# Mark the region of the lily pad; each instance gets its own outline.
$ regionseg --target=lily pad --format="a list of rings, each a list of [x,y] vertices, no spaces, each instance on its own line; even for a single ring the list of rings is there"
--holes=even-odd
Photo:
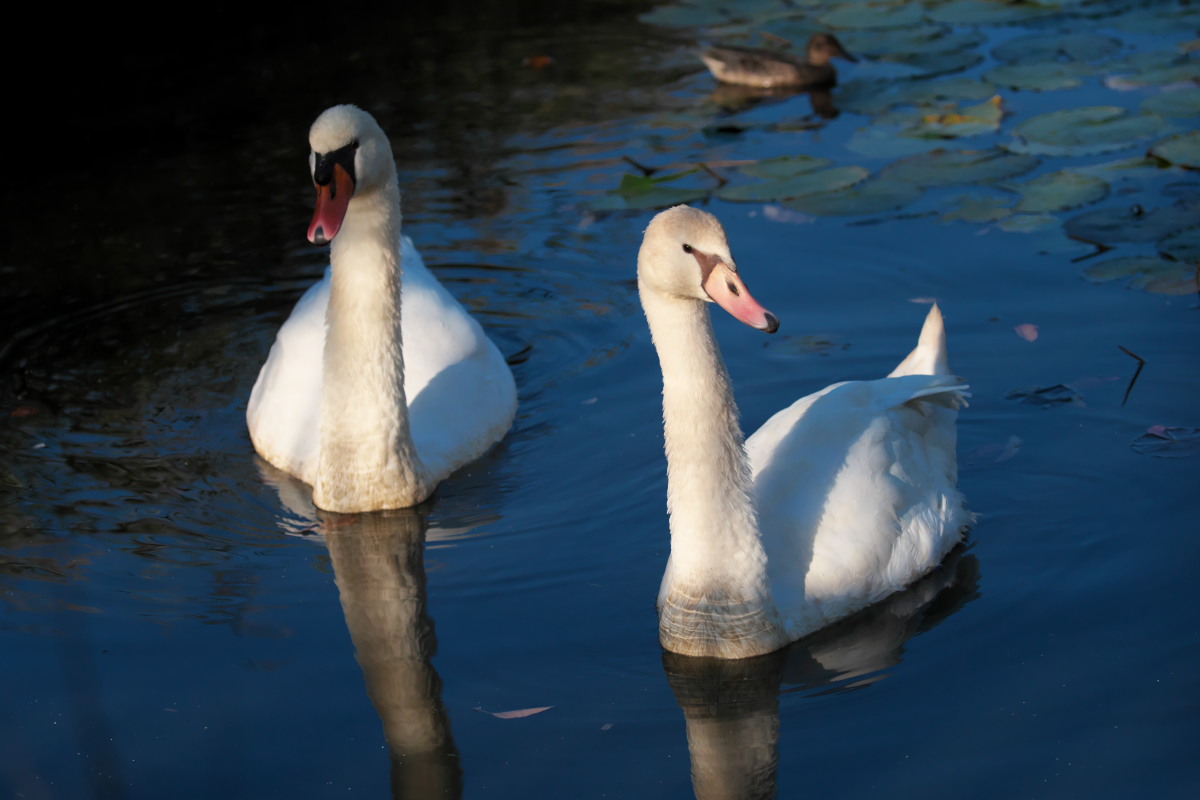
[[[1048,214],[1016,214],[1000,221],[997,226],[1006,232],[1015,233],[1030,233],[1042,231],[1052,228],[1058,228],[1059,222],[1057,218]]]
[[[953,53],[978,47],[986,38],[982,33],[972,30],[954,30],[942,25],[926,25],[880,30],[849,32],[839,37],[851,52],[858,56],[868,56],[874,61],[902,60],[905,55],[922,53],[927,54]]]
[[[786,199],[817,192],[836,191],[853,185],[864,180],[870,173],[864,168],[857,166],[844,166],[807,173],[781,179],[725,188],[718,191],[717,196],[723,200],[743,202],[759,202]]]
[[[995,196],[962,195],[949,202],[954,206],[953,210],[944,213],[941,218],[945,221],[961,221],[975,223],[988,223],[1000,220],[1012,215],[1013,211],[1009,199]]]
[[[837,90],[837,105],[848,112],[873,116],[892,108],[905,105],[930,106],[953,101],[972,100],[984,100],[996,93],[993,86],[972,78],[953,78],[940,80],[919,79],[902,81],[886,80],[851,80]]]
[[[1192,227],[1200,216],[1200,204],[1193,200],[1184,200],[1163,208],[1147,210],[1137,205],[1122,209],[1100,209],[1074,217],[1065,223],[1066,232],[1074,238],[1105,245],[1124,242],[1137,243],[1148,243],[1160,241],[1179,231]]]
[[[811,172],[828,166],[833,163],[830,159],[800,155],[766,159],[739,167],[739,171],[747,175],[767,179],[776,179],[787,178]]]
[[[790,200],[786,205],[813,215],[834,216],[873,215],[897,210],[917,201],[923,194],[922,189],[910,183],[876,179],[844,191],[815,193]]]
[[[1170,458],[1190,457],[1200,453],[1200,428],[1170,427],[1155,425],[1132,441],[1131,447],[1137,452],[1159,457]]]
[[[1179,231],[1164,238],[1157,243],[1158,249],[1164,254],[1178,261],[1193,264],[1200,264],[1200,225]]]
[[[1093,106],[1051,112],[1029,119],[1014,129],[1015,142],[1008,149],[1018,153],[1072,156],[1099,154],[1125,148],[1161,133],[1168,125],[1163,118],[1153,114],[1132,114],[1126,109],[1114,106]]]
[[[667,186],[663,184],[694,174],[698,170],[689,170],[657,178],[627,174],[623,176],[620,187],[609,194],[597,199],[591,203],[592,208],[599,210],[642,210],[665,207],[692,202],[707,197],[711,190],[701,187],[696,188]]]
[[[1017,187],[1023,197],[1015,209],[1020,213],[1044,213],[1068,210],[1097,202],[1105,198],[1110,191],[1108,182],[1098,177],[1068,170],[1063,170],[1038,177]]]
[[[1115,38],[1091,32],[1044,35],[1034,34],[1013,39],[995,48],[991,54],[998,60],[1014,63],[1061,63],[1065,60],[1071,62],[1092,62],[1107,58],[1121,49],[1121,42]]]
[[[1197,282],[1197,267],[1195,263],[1172,261],[1155,256],[1127,256],[1092,264],[1083,270],[1084,276],[1097,283],[1128,279],[1130,287],[1163,294],[1180,295],[1196,293],[1200,288]]]
[[[1033,64],[1026,63],[1006,64],[985,73],[983,77],[998,86],[1019,90],[1042,92],[1079,87],[1085,78],[1099,73],[1099,69],[1088,64],[1076,62]]]
[[[1141,107],[1144,111],[1155,113],[1168,118],[1185,118],[1200,115],[1200,87],[1188,87],[1161,92],[1148,98]]]
[[[951,1],[930,8],[927,13],[930,18],[936,21],[952,24],[1017,24],[1059,13],[1059,7],[1048,5],[1043,5],[1036,2],[1011,3],[994,0],[949,0]]]
[[[984,59],[983,55],[976,52],[959,52],[900,54],[888,60],[897,62],[913,68],[921,73],[923,77],[935,76],[964,71],[982,63]]]
[[[1196,170],[1200,168],[1200,132],[1196,131],[1186,133],[1175,136],[1157,144],[1149,150],[1151,155],[1175,166]]]
[[[984,183],[1011,178],[1032,170],[1040,162],[1035,156],[1010,153],[999,149],[983,150],[953,150],[939,149],[902,160],[885,169],[883,175],[891,179],[910,182],[923,187],[945,186]]]
[[[1123,61],[1107,65],[1106,68],[1110,76],[1105,82],[1111,89],[1128,90],[1141,87],[1200,81],[1200,58],[1193,54],[1180,55],[1166,50],[1155,50],[1133,55]]]
[[[1084,406],[1082,395],[1071,387],[1061,384],[1047,387],[1027,387],[1011,390],[1005,394],[1005,399],[1046,408],[1064,405],[1073,405]]]
[[[902,28],[917,25],[922,22],[924,11],[920,4],[910,3],[897,3],[890,5],[875,3],[848,2],[836,6],[818,18],[818,22],[825,26],[840,29]]]

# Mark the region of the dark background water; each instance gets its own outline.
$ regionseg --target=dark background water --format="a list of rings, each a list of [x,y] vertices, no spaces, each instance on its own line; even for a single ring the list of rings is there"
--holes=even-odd
[[[855,111],[820,120],[802,95],[734,112],[686,48],[697,31],[645,21],[652,4],[453,3],[387,12],[292,6],[286,15],[214,8],[182,21],[84,11],[65,32],[50,8],[27,30],[45,43],[40,62],[10,49],[9,179],[5,182],[0,333],[0,740],[0,794],[22,798],[360,796],[624,797],[753,796],[1191,797],[1200,786],[1200,634],[1192,599],[1197,559],[1197,458],[1182,448],[1149,455],[1132,446],[1152,426],[1200,426],[1197,295],[1145,292],[1083,278],[1097,248],[1064,238],[1060,223],[1028,233],[943,218],[964,188],[934,191],[895,213],[810,217],[782,204],[701,200],[725,222],[742,271],[785,328],[770,340],[726,318],[716,321],[748,430],[796,397],[839,379],[885,375],[913,344],[929,296],[947,311],[952,362],[975,392],[960,422],[961,483],[980,521],[963,552],[914,590],[777,656],[725,665],[677,659],[659,650],[653,604],[668,549],[657,364],[636,299],[633,259],[651,210],[597,211],[635,161],[656,166],[807,154],[881,170],[896,157],[851,152],[846,145],[880,120]],[[243,428],[246,397],[277,328],[327,258],[303,239],[312,200],[305,167],[307,125],[326,105],[349,100],[372,110],[392,138],[403,187],[406,228],[436,273],[475,313],[513,362],[522,402],[515,430],[487,457],[453,476],[422,510],[345,518],[314,513],[303,489],[258,464]],[[1191,3],[1064,3],[1060,15],[1017,25],[951,25],[981,35],[970,76],[995,66],[994,46],[1032,32],[1102,31],[1121,40],[1121,57],[1176,47],[1198,34]],[[1135,108],[1158,88],[1118,93],[1096,75],[1071,91],[1002,91],[1009,115],[997,131],[961,143],[982,148],[1011,141],[1013,126],[1051,109],[1107,103]],[[1096,208],[1167,207],[1200,193],[1194,173],[1176,168],[1119,180]],[[1116,153],[1043,158],[1036,174],[1143,153],[1142,142]],[[1041,406],[1005,397],[1015,389],[1070,385],[1074,401]],[[846,98],[856,78],[891,76],[881,58],[842,68]],[[1174,21],[1168,34],[1131,23],[1131,10]],[[1147,361],[1125,401],[1137,364],[1119,346]],[[57,80],[47,60],[70,66]],[[1014,329],[1037,325],[1032,343]]]

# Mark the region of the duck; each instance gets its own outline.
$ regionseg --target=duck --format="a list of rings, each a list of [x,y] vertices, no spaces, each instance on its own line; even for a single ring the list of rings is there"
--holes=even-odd
[[[820,33],[810,37],[803,60],[782,51],[729,45],[705,47],[699,55],[715,78],[726,83],[758,87],[831,87],[837,84],[837,72],[830,59],[837,57],[856,63],[857,58],[850,54],[832,34]]]
[[[714,302],[748,326],[773,334],[780,321],[751,295],[732,255],[723,226],[713,214],[686,205],[659,212],[646,228],[637,261],[638,291],[662,372],[670,552],[657,599],[660,643],[665,650],[682,655],[734,659],[771,653],[906,588],[936,567],[963,539],[974,518],[957,486],[956,419],[970,388],[949,370],[943,317],[936,303],[928,313],[916,346],[886,378],[838,383],[798,400],[769,418],[751,437],[744,438],[728,372],[714,335],[708,304]]]
[[[355,105],[337,105],[322,112],[310,127],[309,171],[318,196],[307,239],[317,245],[330,244],[330,264],[323,277],[302,296],[281,327],[255,382],[247,405],[247,423],[253,447],[265,462],[311,485],[313,504],[326,511],[350,513],[412,507],[426,500],[450,473],[481,456],[509,431],[517,411],[515,378],[502,354],[480,325],[430,272],[409,237],[401,235],[400,191],[390,141],[373,116]]]

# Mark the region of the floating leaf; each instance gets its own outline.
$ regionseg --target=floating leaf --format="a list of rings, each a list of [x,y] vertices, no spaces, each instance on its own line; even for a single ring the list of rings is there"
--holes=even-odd
[[[864,168],[857,166],[845,166],[797,175],[789,178],[724,188],[717,193],[718,197],[726,201],[759,202],[786,199],[824,191],[835,191],[865,180],[870,173]]]
[[[962,221],[974,223],[983,223],[994,222],[1009,216],[1013,213],[1008,199],[992,196],[964,195],[957,198],[958,205],[954,210],[943,214],[942,219],[946,221]]]
[[[1074,62],[1089,62],[1106,59],[1121,48],[1121,42],[1114,38],[1096,33],[1085,32],[1049,35],[1035,34],[1013,39],[995,48],[991,53],[996,59],[1007,62],[1032,63],[1061,63],[1064,59]]]
[[[1048,228],[1057,228],[1059,224],[1056,217],[1046,214],[1016,214],[1000,221],[997,226],[1006,232],[1017,233],[1029,233],[1044,230]]]
[[[1017,212],[1030,213],[1042,213],[1062,211],[1094,203],[1103,199],[1109,194],[1109,185],[1105,180],[1091,175],[1067,170],[1063,170],[1038,177],[1017,187],[1023,196],[1016,208]]]
[[[837,90],[837,104],[843,109],[852,113],[875,115],[894,107],[905,105],[930,106],[952,101],[986,99],[994,94],[993,87],[976,79],[968,78],[954,78],[942,80],[921,79],[901,81],[889,80],[851,80]]]
[[[1170,458],[1190,457],[1200,453],[1200,428],[1170,427],[1155,425],[1132,441],[1131,446],[1137,452],[1159,457]]]
[[[867,56],[874,61],[901,61],[910,54],[942,54],[977,48],[986,38],[982,33],[972,30],[953,30],[941,25],[923,25],[891,29],[851,32],[839,35],[840,39],[852,53],[860,57]]]
[[[920,71],[926,77],[964,71],[983,62],[984,57],[976,52],[948,52],[946,53],[931,53],[899,54],[890,60],[912,67]]]
[[[1157,246],[1162,253],[1178,261],[1194,264],[1200,264],[1200,225],[1179,231],[1158,241]]]
[[[690,170],[657,178],[627,174],[623,176],[620,187],[613,192],[592,202],[592,208],[599,210],[642,210],[665,207],[691,202],[704,198],[710,194],[710,190],[703,188],[689,188],[665,186],[663,184],[694,174],[697,170]]]
[[[1082,397],[1077,391],[1066,385],[1060,384],[1047,387],[1026,387],[1009,391],[1005,395],[1005,399],[1046,408],[1062,405],[1072,405],[1085,406]]]
[[[747,175],[767,179],[777,179],[788,178],[807,173],[826,167],[833,163],[830,159],[801,155],[767,159],[738,167],[739,171]]]
[[[986,72],[983,77],[997,86],[1020,90],[1041,92],[1079,87],[1085,78],[1097,74],[1099,69],[1088,64],[1077,62],[1066,63],[1036,64],[1021,63],[1017,64],[1006,64]]]
[[[1185,118],[1200,115],[1200,87],[1187,87],[1167,90],[1149,97],[1142,105],[1144,111],[1155,113],[1168,118]]]
[[[953,105],[935,109],[908,110],[895,112],[877,118],[872,129],[895,127],[900,135],[912,138],[955,138],[976,135],[997,130],[1004,113],[1002,97],[995,96],[986,102],[960,109]]]
[[[1010,435],[1004,444],[988,444],[975,448],[966,454],[963,462],[968,466],[986,463],[991,463],[995,464],[1002,463],[1016,456],[1019,452],[1023,443],[1021,439],[1014,435]]]
[[[863,29],[908,27],[921,24],[924,11],[919,4],[899,3],[890,6],[874,3],[847,2],[836,6],[818,18],[818,22],[824,26],[841,29]]]
[[[1197,267],[1195,263],[1176,262],[1155,256],[1130,256],[1117,258],[1093,264],[1083,270],[1083,274],[1091,280],[1098,283],[1130,278],[1130,287],[1158,293],[1178,295],[1200,292],[1200,286],[1197,282]]]
[[[1035,156],[1015,154],[997,149],[980,151],[974,150],[953,150],[939,149],[931,152],[911,157],[895,163],[884,170],[883,175],[890,179],[907,181],[923,187],[959,185],[989,182],[1013,177],[1032,170],[1040,162]]]
[[[535,715],[544,712],[553,708],[551,705],[550,707],[540,707],[498,712],[493,712],[477,707],[473,709],[500,719],[512,719],[523,718]]]
[[[918,200],[923,193],[920,188],[910,183],[884,180],[871,180],[849,190],[811,194],[789,201],[787,205],[810,214],[829,216],[869,215],[884,213],[902,208]]]
[[[1150,149],[1149,154],[1173,165],[1191,169],[1200,169],[1200,131],[1193,131],[1175,136],[1157,144]]]
[[[1156,242],[1186,228],[1192,227],[1200,216],[1200,202],[1193,200],[1185,200],[1168,207],[1147,211],[1136,205],[1128,209],[1102,209],[1086,213],[1072,218],[1065,223],[1067,233],[1072,237],[1095,243],[1108,245],[1121,242],[1144,243]]]
[[[1035,342],[1039,337],[1039,327],[1031,323],[1025,323],[1015,326],[1014,330],[1019,337],[1029,342]]]
[[[1102,153],[1124,148],[1161,133],[1167,124],[1163,118],[1151,113],[1132,114],[1126,109],[1114,106],[1092,106],[1051,112],[1037,116],[1017,126],[1014,132],[1015,141],[1008,149],[1018,153],[1076,156]]]
[[[930,18],[936,21],[952,24],[1015,24],[1058,13],[1057,7],[1030,2],[1017,3],[997,2],[993,0],[949,0],[951,1],[930,8],[927,13]]]
[[[1126,90],[1149,86],[1200,81],[1200,59],[1193,54],[1178,55],[1165,50],[1157,50],[1136,54],[1120,62],[1106,65],[1111,76],[1105,82],[1111,89]]]

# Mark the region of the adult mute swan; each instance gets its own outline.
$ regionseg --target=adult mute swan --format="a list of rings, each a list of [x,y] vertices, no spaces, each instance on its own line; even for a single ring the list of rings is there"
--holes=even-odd
[[[516,386],[506,361],[475,320],[434,278],[407,237],[400,237],[400,197],[391,146],[373,116],[352,105],[339,105],[323,111],[310,128],[310,169],[318,198],[307,238],[317,244],[331,243],[331,266],[322,280],[307,291],[280,330],[253,389],[246,413],[254,449],[270,463],[312,485],[314,505],[329,511],[356,512],[413,506],[426,499],[450,472],[481,455],[509,430],[516,411]]]
[[[660,639],[664,649],[688,655],[739,658],[771,652],[904,588],[936,566],[960,539],[972,519],[956,486],[955,420],[968,388],[948,372],[943,321],[937,306],[929,312],[917,346],[886,379],[836,384],[802,399],[774,415],[744,444],[729,377],[715,340],[706,303],[713,301],[750,326],[773,333],[780,323],[750,295],[732,257],[723,228],[713,214],[680,205],[657,215],[647,228],[638,258],[638,289],[663,372],[663,404],[671,551],[658,598]]]

